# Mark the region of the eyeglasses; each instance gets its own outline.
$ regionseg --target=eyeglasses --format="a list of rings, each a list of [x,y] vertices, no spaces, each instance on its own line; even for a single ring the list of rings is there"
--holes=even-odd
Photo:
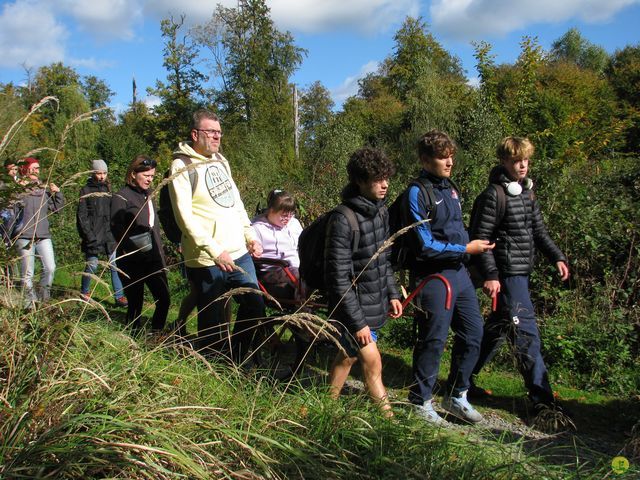
[[[292,211],[288,212],[279,214],[280,219],[283,220],[289,220],[294,216],[294,212]]]
[[[211,137],[216,137],[220,138],[223,134],[221,130],[205,129],[195,129],[196,131],[204,133],[206,136]]]

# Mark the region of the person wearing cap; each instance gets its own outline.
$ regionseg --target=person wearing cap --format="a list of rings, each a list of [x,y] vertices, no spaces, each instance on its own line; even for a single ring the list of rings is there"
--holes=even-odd
[[[81,296],[84,300],[88,300],[90,296],[91,275],[96,273],[98,266],[98,259],[100,255],[108,255],[111,274],[111,279],[116,305],[126,307],[128,303],[123,291],[123,286],[118,274],[115,262],[115,250],[116,242],[111,230],[110,222],[111,218],[111,187],[108,178],[108,166],[103,159],[92,160],[91,167],[92,173],[86,184],[81,190],[76,215],[77,229],[81,239],[81,248],[86,258],[86,264],[81,283]]]
[[[30,156],[19,162],[19,171],[21,175],[20,183],[26,191],[21,196],[21,201],[23,205],[23,226],[16,236],[15,247],[20,259],[20,270],[23,289],[25,294],[24,303],[25,308],[32,309],[37,301],[45,302],[49,300],[56,266],[49,221],[49,211],[56,213],[64,206],[64,197],[58,187],[53,182],[46,185],[42,183],[39,176],[40,168],[39,160]],[[36,255],[42,262],[42,270],[38,289],[34,291],[33,282]]]

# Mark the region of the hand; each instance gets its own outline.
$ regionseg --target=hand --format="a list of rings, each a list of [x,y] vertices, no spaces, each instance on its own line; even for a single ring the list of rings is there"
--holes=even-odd
[[[56,193],[60,191],[59,187],[57,187],[54,183],[50,183],[49,185],[49,189],[51,193]]]
[[[364,328],[355,332],[355,337],[358,344],[362,346],[365,346],[373,342],[373,340],[371,336],[371,332],[369,326],[365,326]]]
[[[500,282],[497,280],[486,280],[483,285],[483,293],[489,297],[494,298],[501,290]]]
[[[251,256],[255,258],[260,258],[263,252],[263,248],[261,244],[258,240],[253,240],[248,243],[247,244],[247,249]]]
[[[487,251],[491,250],[495,247],[495,243],[491,243],[487,240],[476,239],[469,242],[466,246],[465,252],[469,254],[474,255],[481,254]]]
[[[568,266],[565,262],[561,261],[557,261],[559,262],[556,262],[556,267],[560,275],[562,281],[567,281],[570,275]]]
[[[234,262],[227,251],[225,250],[214,260],[216,264],[222,271],[230,273],[230,272],[234,271],[236,266]]]
[[[389,316],[392,318],[399,318],[402,314],[403,310],[402,303],[397,299],[392,299],[390,302],[390,311]]]

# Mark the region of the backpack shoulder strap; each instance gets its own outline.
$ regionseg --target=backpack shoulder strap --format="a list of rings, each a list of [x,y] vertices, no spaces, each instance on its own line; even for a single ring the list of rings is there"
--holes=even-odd
[[[340,213],[345,216],[348,222],[351,229],[352,235],[352,253],[356,249],[359,243],[360,237],[360,230],[358,221],[353,210],[344,204],[340,204],[333,210]]]
[[[195,191],[198,179],[198,174],[195,168],[188,170],[189,179],[191,184],[192,194],[193,195]],[[187,155],[179,153],[180,154],[175,154],[173,158],[181,160],[185,165],[186,168],[193,163],[192,159]]]
[[[505,214],[506,210],[506,196],[503,188],[501,186],[491,183],[496,192],[496,226],[500,225]]]
[[[409,187],[415,185],[419,187],[421,192],[424,197],[426,201],[427,215],[429,219],[435,218],[437,209],[437,202],[434,191],[432,182],[427,179],[423,177],[417,177],[410,183]]]

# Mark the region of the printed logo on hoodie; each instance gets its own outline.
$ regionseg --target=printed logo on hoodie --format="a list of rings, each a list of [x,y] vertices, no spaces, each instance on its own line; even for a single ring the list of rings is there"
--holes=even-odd
[[[205,178],[206,186],[214,202],[225,208],[230,208],[234,206],[235,201],[232,183],[227,173],[223,167],[219,165],[214,164],[207,167]]]

